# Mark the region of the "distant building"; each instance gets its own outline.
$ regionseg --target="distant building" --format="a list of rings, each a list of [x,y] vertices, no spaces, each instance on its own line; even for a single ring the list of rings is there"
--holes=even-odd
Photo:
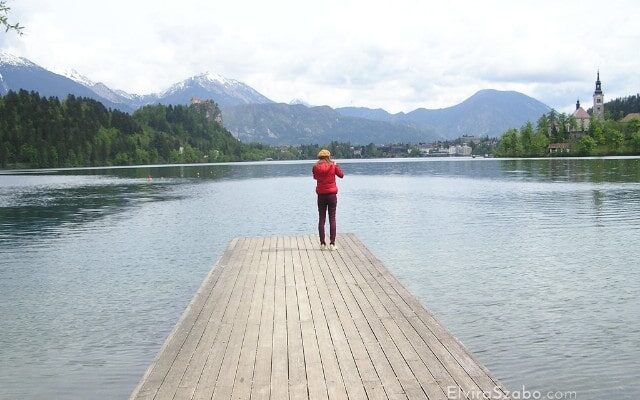
[[[352,146],[350,149],[351,150],[354,157],[361,157],[362,155],[362,147],[357,147],[357,148]]]
[[[592,110],[593,117],[600,119],[604,119],[604,96],[601,87],[601,83],[599,75],[599,70],[598,70],[595,90],[593,96],[593,112]]]
[[[473,135],[466,135],[466,134],[462,136],[462,138],[464,141],[472,143],[477,144],[481,142],[481,138]]]
[[[193,96],[190,101],[191,106],[195,107],[204,112],[207,119],[211,121],[214,121],[222,125],[222,116],[220,111],[213,100],[209,99],[204,100],[196,96]]]
[[[462,145],[451,145],[448,150],[449,155],[452,156],[470,156],[472,151],[472,148],[465,143]]]
[[[621,121],[622,122],[630,122],[636,120],[640,120],[640,113],[629,113],[631,114],[627,114]]]
[[[587,111],[582,108],[578,99],[576,103],[576,108],[572,115],[575,120],[575,125],[567,123],[566,129],[569,134],[569,139],[572,141],[578,140],[588,132],[592,117],[593,118],[604,119],[604,97],[598,70],[593,97],[593,102],[592,115],[589,115]],[[561,143],[556,143],[549,146],[549,153],[569,152],[569,147],[563,148],[557,147],[550,147]],[[549,129],[558,128],[558,121],[553,121]]]
[[[576,109],[572,115],[576,120],[577,124],[576,129],[580,131],[587,131],[589,127],[591,117],[580,105],[579,99],[576,103]]]
[[[566,153],[570,153],[570,146],[572,146],[568,143],[553,143],[548,146],[549,154]]]
[[[430,153],[432,149],[431,147],[423,144],[421,144],[418,148],[420,155],[424,156],[428,156]]]

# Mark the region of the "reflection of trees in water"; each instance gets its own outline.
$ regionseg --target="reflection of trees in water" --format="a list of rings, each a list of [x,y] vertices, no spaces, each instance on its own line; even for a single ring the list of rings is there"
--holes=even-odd
[[[596,210],[600,211],[604,205],[604,201],[606,197],[606,193],[600,190],[593,190],[592,193],[593,202]]]
[[[196,179],[211,179],[215,180],[228,179],[265,178],[284,176],[297,176],[310,175],[311,167],[309,163],[286,164],[272,163],[263,163],[257,164],[247,163],[245,164],[222,164],[202,165],[196,164],[188,165],[136,167],[122,168],[112,168],[85,170],[74,170],[69,172],[75,175],[102,175],[115,176],[121,178],[145,179],[149,177],[153,179],[162,178],[169,179],[173,178]]]
[[[595,225],[600,228],[605,226],[603,219],[603,211],[606,197],[606,193],[600,190],[592,190],[592,196],[594,207],[594,213],[593,213],[595,221]]]
[[[554,158],[539,160],[528,159],[508,160],[501,160],[500,167],[503,173],[508,176],[516,172],[523,176],[534,180],[553,181],[588,182],[640,182],[640,159],[572,159]]]
[[[12,238],[17,236],[28,237],[38,235],[54,235],[58,233],[60,226],[85,224],[114,214],[122,212],[143,202],[172,200],[180,197],[166,193],[166,185],[151,185],[141,184],[139,185],[120,185],[86,186],[67,189],[60,189],[35,191],[28,191],[17,194],[16,206],[0,207],[0,238]]]
[[[593,215],[596,222],[596,226],[603,227],[615,223],[620,223],[626,226],[637,226],[640,222],[640,191],[631,187],[622,189],[604,190],[595,189],[591,191],[591,197],[593,204]]]

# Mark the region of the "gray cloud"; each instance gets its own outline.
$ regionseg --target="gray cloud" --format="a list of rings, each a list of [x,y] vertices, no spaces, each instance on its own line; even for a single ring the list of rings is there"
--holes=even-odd
[[[189,0],[165,5],[151,0],[124,1],[22,0],[10,2],[15,18],[27,27],[24,36],[0,35],[0,48],[27,57],[48,68],[62,69],[72,67],[91,78],[115,87],[138,93],[158,91],[177,81],[207,70],[246,82],[274,100],[286,102],[293,98],[301,98],[313,104],[356,105],[385,108],[393,112],[410,110],[418,107],[437,108],[455,104],[483,88],[520,91],[537,98],[558,109],[570,109],[577,98],[590,100],[595,71],[599,66],[603,73],[603,87],[608,98],[635,93],[640,89],[640,54],[633,48],[640,38],[636,23],[640,18],[640,9],[632,0],[584,1],[579,5],[544,0],[536,2],[513,2],[504,0],[464,1],[442,4],[409,0],[397,0],[393,4],[360,0],[331,0],[313,3],[289,0],[216,2]]]

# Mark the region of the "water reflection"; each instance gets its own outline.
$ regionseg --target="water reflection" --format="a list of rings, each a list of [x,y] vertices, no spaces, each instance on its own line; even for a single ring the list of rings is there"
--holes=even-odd
[[[346,160],[337,160],[342,164],[346,164],[349,174],[360,175],[399,175],[408,176],[423,175],[515,180],[592,182],[640,182],[640,157],[620,157],[618,158],[561,158],[539,159],[473,159],[465,158]],[[248,179],[252,178],[304,176],[309,175],[312,161],[273,162],[259,162],[215,164],[169,165],[156,166],[52,170],[46,172],[56,175],[92,176],[110,176],[139,180],[170,179],[174,178],[187,179]],[[40,174],[39,170],[26,173]],[[4,170],[3,174],[12,173]]]
[[[500,168],[506,176],[520,172],[525,179],[553,181],[591,182],[595,183],[608,182],[640,182],[640,159],[634,158],[585,159],[555,158],[551,159],[526,159],[500,160]]]
[[[298,176],[307,175],[311,168],[311,162],[307,161],[297,162],[266,162],[262,163],[256,162],[220,164],[163,165],[159,166],[149,166],[126,168],[102,168],[59,170],[51,170],[51,173],[59,175],[68,175],[66,174],[85,176],[103,175],[124,178],[152,181],[159,179],[202,179],[207,180],[240,179],[271,177]]]
[[[340,185],[339,230],[354,232],[386,263],[398,278],[429,306],[458,337],[513,389],[524,383],[532,389],[578,389],[580,399],[617,398],[630,400],[639,389],[640,358],[638,321],[640,290],[637,238],[640,232],[639,159],[463,160],[419,160],[340,161],[347,175]],[[132,390],[193,295],[200,282],[231,237],[313,232],[315,223],[314,188],[309,162],[292,162],[74,170],[0,176],[0,388],[0,398],[125,398]]]
[[[63,226],[72,232],[75,226],[88,223],[113,214],[123,212],[142,203],[180,199],[182,196],[169,193],[168,188],[172,185],[139,183],[107,184],[95,185],[94,181],[85,186],[65,188],[60,186],[25,185],[18,189],[14,188],[0,187],[0,239],[12,238],[16,240],[20,237],[27,239],[32,236],[53,235],[60,233],[58,227]]]

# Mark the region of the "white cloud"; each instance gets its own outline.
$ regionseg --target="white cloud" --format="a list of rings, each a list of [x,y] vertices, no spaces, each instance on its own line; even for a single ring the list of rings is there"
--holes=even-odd
[[[640,53],[634,49],[640,38],[636,23],[640,18],[640,9],[634,1],[520,2],[494,0],[445,2],[398,0],[391,2],[354,0],[313,2],[284,0],[219,2],[187,0],[166,5],[151,0],[127,1],[22,0],[9,2],[15,18],[25,25],[25,36],[5,35],[0,39],[0,47],[52,69],[74,68],[97,82],[136,93],[159,91],[184,78],[208,70],[246,82],[270,98],[285,102],[297,97],[317,105],[382,107],[390,111],[409,111],[418,107],[445,107],[461,101],[481,88],[519,90],[561,110],[570,110],[577,98],[589,105],[597,67],[601,68],[604,93],[609,98],[636,93],[640,87]]]

